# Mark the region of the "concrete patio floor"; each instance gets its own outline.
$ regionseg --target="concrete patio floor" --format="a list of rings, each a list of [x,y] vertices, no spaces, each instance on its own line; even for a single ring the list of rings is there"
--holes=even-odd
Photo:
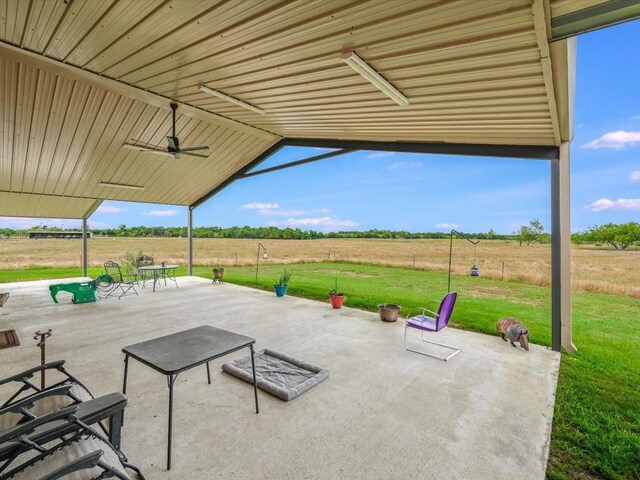
[[[233,285],[211,285],[211,281],[195,277],[178,278],[180,288],[139,289],[140,295],[75,305],[61,292],[58,305],[52,302],[46,285],[62,281],[44,281],[0,285],[0,291],[11,291],[11,298],[0,311],[0,329],[15,328],[23,345],[0,351],[0,378],[40,363],[33,335],[38,328],[53,328],[53,335],[47,342],[47,360],[66,359],[68,368],[97,395],[122,390],[123,346],[205,324],[255,337],[257,349],[268,347],[331,370],[330,378],[288,404],[259,390],[260,414],[254,414],[253,387],[222,372],[219,365],[249,352],[238,352],[212,363],[212,385],[208,385],[204,366],[181,374],[175,383],[173,469],[165,471],[168,388],[163,376],[134,360],[130,362],[126,416],[122,448],[131,461],[142,469],[148,479],[510,479],[544,479],[560,355],[534,344],[528,354],[494,337],[449,328],[437,334],[437,340],[463,347],[463,351],[447,363],[404,350],[402,322],[382,323],[375,314],[348,308],[332,311],[330,304],[292,297],[276,298],[275,294]]]

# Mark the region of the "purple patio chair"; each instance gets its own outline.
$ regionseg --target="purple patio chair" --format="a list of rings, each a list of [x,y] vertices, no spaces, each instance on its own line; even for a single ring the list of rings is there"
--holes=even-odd
[[[422,308],[422,314],[415,316],[406,319],[404,336],[405,346],[407,350],[431,357],[446,361],[454,356],[462,350],[459,348],[425,339],[425,332],[432,332],[436,333],[442,330],[447,326],[455,305],[457,294],[456,292],[449,292],[441,302],[435,301],[429,302],[425,308]],[[407,332],[409,328],[420,330],[422,333],[422,341],[454,350],[451,354],[445,357],[422,351],[410,348],[407,343]],[[433,312],[426,307],[433,303],[439,303],[439,307],[437,312]],[[427,313],[433,315],[432,317],[425,314]]]

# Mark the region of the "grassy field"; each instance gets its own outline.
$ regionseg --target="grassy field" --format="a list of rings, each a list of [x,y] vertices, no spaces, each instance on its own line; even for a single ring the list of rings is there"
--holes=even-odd
[[[334,260],[416,268],[445,273],[448,267],[449,240],[322,239],[318,240],[265,240],[261,242],[268,248],[270,259],[265,263],[298,263]],[[499,241],[482,241],[476,249],[464,240],[454,240],[453,272],[466,276],[472,263],[477,262],[483,278],[516,280],[548,287],[550,276],[550,245],[518,246],[515,242]],[[640,252],[633,250],[624,252],[575,248],[572,252],[572,274],[574,291],[621,293],[640,297],[640,284],[637,280],[637,273],[640,268]],[[76,267],[81,265],[81,245],[79,240],[41,240],[13,239],[0,241],[0,270],[11,270],[38,267]],[[176,238],[94,238],[89,240],[90,265],[99,266],[109,259],[119,261],[126,251],[136,252],[141,250],[159,260],[186,265],[187,240]],[[248,239],[194,239],[194,263],[200,265],[213,265],[219,261],[226,266],[255,265],[257,241]]]
[[[574,249],[574,276],[584,275],[573,298],[574,340],[579,349],[578,354],[562,356],[547,476],[552,480],[640,479],[640,358],[636,350],[640,342],[640,304],[637,281],[639,254]],[[339,289],[347,292],[347,306],[376,311],[376,304],[390,302],[401,304],[404,314],[431,299],[443,296],[447,289],[446,266],[448,243],[441,241],[412,241],[406,246],[403,241],[365,240],[266,241],[271,260],[261,262],[258,288],[269,290],[284,266],[275,262],[289,263],[294,273],[289,293],[325,301],[335,279],[339,278]],[[519,247],[501,242],[486,242],[484,257],[478,249],[481,278],[471,278],[466,271],[475,253],[461,243],[456,244],[457,275],[453,277],[452,286],[460,295],[453,319],[453,326],[495,335],[495,320],[511,314],[527,322],[534,343],[550,345],[550,291],[548,285],[548,246]],[[78,264],[78,242],[59,240],[35,241],[0,241],[0,278],[0,282],[81,276]],[[196,244],[196,261],[205,264],[195,268],[195,274],[211,278],[211,265],[219,259],[226,265],[225,280],[254,287],[256,240],[198,240]],[[96,265],[108,258],[120,259],[125,251],[140,248],[162,260],[184,263],[185,239],[92,239],[91,250]],[[500,259],[500,255],[510,255],[508,265],[518,265],[525,273],[509,276],[503,281],[488,267]],[[359,263],[328,262],[329,251],[339,259],[351,252]],[[102,269],[97,265],[88,273],[95,277]],[[236,249],[240,266],[234,267]],[[366,265],[367,257],[379,265]],[[311,263],[316,254],[321,262]],[[184,266],[177,273],[186,274]]]

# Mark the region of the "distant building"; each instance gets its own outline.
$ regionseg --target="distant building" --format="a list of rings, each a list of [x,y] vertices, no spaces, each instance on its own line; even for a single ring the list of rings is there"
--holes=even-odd
[[[43,231],[28,231],[28,239],[82,239],[82,232],[64,231],[52,231],[47,230]],[[87,237],[90,238],[91,237],[91,233],[87,231]]]

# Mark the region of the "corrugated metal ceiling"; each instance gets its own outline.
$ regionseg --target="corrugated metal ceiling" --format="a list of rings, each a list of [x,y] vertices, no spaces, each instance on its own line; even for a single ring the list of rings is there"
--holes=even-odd
[[[262,1],[134,0],[0,0],[0,41],[56,61],[49,67],[6,56],[1,62],[0,109],[3,113],[3,144],[0,150],[0,191],[66,196],[83,199],[113,199],[189,205],[282,137],[496,144],[557,145],[560,141],[551,70],[545,63],[547,32],[535,13],[544,1],[515,0],[487,1],[457,0]],[[195,108],[195,116],[181,115],[178,122],[181,144],[208,144],[212,149],[208,159],[184,158],[179,160],[125,150],[120,146],[133,137],[161,146],[170,129],[169,110],[158,105],[161,96]],[[341,53],[354,51],[411,100],[408,107],[399,107],[340,60]],[[203,84],[262,108],[267,114],[262,116],[202,92],[197,88]],[[144,190],[117,190],[98,186],[101,181],[144,185]],[[73,66],[95,75],[95,81],[87,82],[55,65]],[[234,121],[222,123],[197,115],[206,111]],[[112,88],[114,84],[99,79],[117,80],[124,90]],[[154,95],[154,103],[144,100],[147,93]]]

